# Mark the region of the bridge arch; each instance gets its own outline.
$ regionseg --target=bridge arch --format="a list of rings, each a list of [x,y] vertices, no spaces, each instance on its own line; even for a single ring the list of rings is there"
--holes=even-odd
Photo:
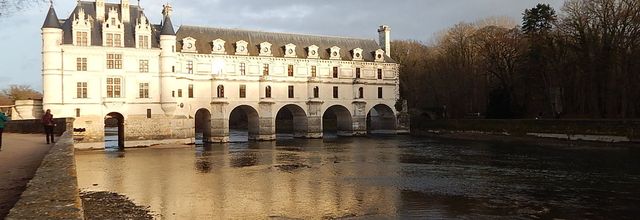
[[[121,113],[117,112],[110,112],[105,116],[104,121],[104,131],[105,145],[105,149],[110,150],[118,150],[122,151],[125,147],[125,133],[124,128],[125,118]]]
[[[254,140],[259,134],[260,127],[259,116],[258,111],[254,107],[247,105],[240,105],[233,108],[230,112],[228,117],[228,127],[230,130],[229,135],[230,141],[243,141]]]
[[[286,104],[279,109],[276,115],[275,120],[276,134],[291,134],[295,137],[305,137],[308,132],[308,121],[307,114],[303,108],[296,104]]]
[[[330,135],[334,133],[339,136],[353,136],[353,120],[352,115],[348,108],[342,105],[332,105],[326,109],[323,113],[322,120],[322,129],[325,136]]]
[[[211,136],[211,114],[209,110],[205,108],[201,108],[196,111],[194,118],[196,143],[200,140],[203,142],[210,142]]]
[[[396,129],[397,122],[395,113],[391,107],[385,104],[377,104],[370,108],[367,114],[366,125],[367,123],[367,133],[395,133]]]

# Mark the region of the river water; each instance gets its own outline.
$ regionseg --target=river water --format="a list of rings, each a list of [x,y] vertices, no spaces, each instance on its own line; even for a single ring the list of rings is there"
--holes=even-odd
[[[640,150],[622,148],[556,147],[464,142],[404,136],[377,136],[373,137],[329,138],[324,140],[282,139],[274,142],[240,143],[188,146],[158,146],[142,149],[128,149],[124,152],[96,151],[76,152],[79,185],[84,191],[111,191],[126,195],[139,205],[149,206],[159,219],[255,219],[276,218],[325,219],[338,218],[361,219],[528,219],[532,218],[601,219],[633,219],[640,215]]]

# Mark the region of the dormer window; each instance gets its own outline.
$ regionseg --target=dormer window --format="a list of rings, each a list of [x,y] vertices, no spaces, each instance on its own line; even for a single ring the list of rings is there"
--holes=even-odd
[[[123,25],[119,18],[118,11],[113,8],[109,10],[108,17],[108,22],[103,23],[103,28],[102,30],[104,42],[103,41],[103,46],[108,47],[123,47],[123,36],[124,32]]]
[[[340,52],[340,48],[336,46],[334,46],[330,48],[330,59],[341,59]]]
[[[248,55],[248,46],[247,48],[248,43],[246,41],[242,40],[236,42],[236,55]]]
[[[135,28],[136,46],[136,48],[147,49],[151,48],[151,28],[150,24],[146,18],[145,16],[140,16]]]
[[[312,45],[308,47],[308,58],[319,58],[319,54],[318,51],[319,47],[315,45]]]
[[[272,44],[268,42],[264,42],[260,44],[260,56],[272,56],[271,48]]]
[[[384,62],[384,52],[385,54],[384,50],[380,49],[379,49],[375,51],[375,62]]]
[[[212,53],[217,54],[225,54],[225,41],[221,39],[217,39],[213,41],[212,42]]]
[[[290,44],[285,45],[285,53],[284,57],[297,57],[296,54],[296,45],[290,43]]]
[[[89,46],[91,41],[90,37],[91,30],[92,24],[91,26],[92,19],[84,13],[84,11],[81,7],[78,13],[74,18],[72,25],[73,33],[73,44],[77,46]]]
[[[353,59],[354,60],[363,60],[363,50],[360,48],[356,48],[354,49],[353,50],[353,55],[352,53]]]
[[[193,53],[197,53],[196,44],[196,39],[191,37],[187,37],[187,38],[182,39],[182,44],[183,42],[182,48],[182,52]]]

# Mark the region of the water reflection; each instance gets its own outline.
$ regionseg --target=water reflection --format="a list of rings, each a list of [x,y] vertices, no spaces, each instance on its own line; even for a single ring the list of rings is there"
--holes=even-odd
[[[126,152],[80,152],[76,155],[79,185],[86,190],[106,190],[125,194],[141,205],[148,205],[155,212],[168,219],[261,219],[273,217],[312,219],[327,218],[356,217],[366,219],[415,218],[427,219],[450,218],[484,219],[491,218],[632,218],[640,213],[635,206],[640,200],[640,165],[636,159],[640,154],[637,150],[617,149],[565,148],[495,144],[475,144],[460,142],[446,142],[420,138],[377,136],[368,138],[343,138],[316,140],[281,138],[274,142],[255,142],[220,144],[204,144],[144,149],[131,149]]]

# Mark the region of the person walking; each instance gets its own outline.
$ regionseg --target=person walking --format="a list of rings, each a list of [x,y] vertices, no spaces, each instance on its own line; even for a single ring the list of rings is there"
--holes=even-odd
[[[5,112],[0,112],[0,151],[2,147],[2,136],[5,125],[5,122],[9,121],[9,118],[3,113]]]
[[[53,129],[55,125],[53,120],[53,116],[51,113],[50,109],[47,109],[45,114],[42,117],[42,122],[44,126],[44,132],[45,130],[47,144],[51,143],[55,143],[54,140],[53,133]]]

